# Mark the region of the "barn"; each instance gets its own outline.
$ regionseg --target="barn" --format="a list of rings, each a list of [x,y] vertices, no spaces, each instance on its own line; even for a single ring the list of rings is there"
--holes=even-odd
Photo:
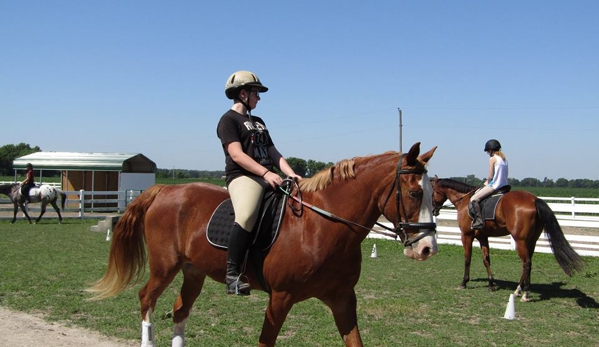
[[[49,170],[61,172],[61,190],[66,191],[78,191],[82,190],[94,192],[140,190],[144,190],[155,184],[156,164],[141,153],[109,153],[93,152],[89,153],[71,152],[36,152],[13,160],[16,180],[18,170],[25,170],[28,162],[33,165],[37,181],[43,181],[43,172]]]

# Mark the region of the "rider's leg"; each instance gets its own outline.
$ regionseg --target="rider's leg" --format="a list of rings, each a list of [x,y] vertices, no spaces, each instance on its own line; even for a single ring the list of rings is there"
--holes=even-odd
[[[484,226],[484,222],[481,209],[480,202],[481,200],[490,195],[494,192],[493,188],[489,186],[485,186],[475,193],[472,197],[470,201],[474,214],[473,221],[471,227],[473,229],[482,229]]]
[[[251,234],[257,219],[264,192],[268,185],[264,179],[256,177],[240,176],[229,183],[228,188],[235,213],[235,222],[229,240],[229,245],[227,255],[227,270],[226,277],[227,293],[232,294],[249,294],[250,290],[250,285],[241,280],[243,264],[246,257],[247,251],[251,244]]]

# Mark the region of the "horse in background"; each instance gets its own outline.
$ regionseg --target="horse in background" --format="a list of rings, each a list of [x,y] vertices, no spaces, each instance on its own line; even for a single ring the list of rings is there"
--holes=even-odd
[[[59,223],[62,223],[62,217],[57,202],[58,198],[61,197],[61,206],[63,210],[65,209],[66,194],[60,190],[50,185],[42,184],[42,185],[31,188],[29,192],[29,203],[41,203],[41,213],[35,222],[38,223],[46,211],[46,206],[50,203],[59,216]],[[11,223],[15,222],[19,206],[31,225],[32,221],[25,206],[26,198],[21,193],[21,183],[13,183],[11,184],[4,184],[0,185],[0,194],[7,195],[10,199],[14,206],[14,213]]]
[[[436,147],[420,155],[420,143],[415,143],[408,153],[388,152],[381,154],[344,160],[308,179],[304,179],[290,194],[289,202],[296,204],[285,210],[277,240],[263,254],[262,267],[249,266],[246,274],[253,289],[265,290],[269,297],[258,345],[262,347],[274,347],[281,328],[294,304],[312,298],[317,298],[330,308],[338,331],[346,347],[363,347],[358,327],[356,285],[360,277],[362,257],[361,244],[382,214],[395,226],[392,230],[404,242],[404,256],[418,260],[427,260],[437,252],[431,200],[432,190],[425,168]],[[214,210],[230,196],[225,188],[205,183],[191,183],[178,185],[156,185],[146,190],[130,204],[115,227],[105,275],[88,290],[97,299],[115,296],[142,274],[147,259],[149,263],[149,280],[140,291],[142,347],[155,346],[152,317],[157,300],[179,272],[183,271],[183,283],[173,307],[173,331],[172,346],[182,347],[185,343],[184,330],[194,302],[200,294],[206,277],[223,283],[223,296],[225,291],[226,250],[213,246],[207,239],[207,226]],[[234,314],[244,314],[242,308]],[[421,309],[414,303],[415,312]],[[258,272],[262,272],[262,282]]]
[[[440,179],[436,176],[431,181],[433,189],[433,214],[437,216],[445,201],[450,200],[457,210],[457,218],[464,250],[465,264],[464,276],[459,288],[464,289],[470,278],[470,269],[473,239],[477,239],[481,246],[483,261],[487,271],[489,289],[494,290],[494,281],[490,267],[490,259],[488,238],[510,235],[515,242],[515,248],[522,262],[522,274],[515,293],[515,297],[522,295],[521,301],[528,301],[533,255],[537,241],[544,229],[556,261],[567,275],[571,276],[573,272],[581,270],[584,264],[582,259],[569,244],[553,212],[545,201],[526,191],[511,191],[503,195],[498,202],[495,211],[495,220],[485,220],[483,229],[471,229],[472,221],[468,213],[469,200],[478,187],[450,179]]]

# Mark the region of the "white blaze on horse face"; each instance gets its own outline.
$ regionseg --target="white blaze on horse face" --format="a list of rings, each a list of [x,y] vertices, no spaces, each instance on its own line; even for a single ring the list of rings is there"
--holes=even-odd
[[[404,249],[404,255],[415,260],[425,260],[436,254],[438,250],[436,240],[436,236],[434,233],[423,238],[411,246]],[[423,194],[420,209],[419,218],[418,223],[429,223],[433,222],[432,192],[433,192],[431,183],[427,175],[423,173],[422,179],[419,183],[423,190]],[[420,230],[424,232],[425,230]]]

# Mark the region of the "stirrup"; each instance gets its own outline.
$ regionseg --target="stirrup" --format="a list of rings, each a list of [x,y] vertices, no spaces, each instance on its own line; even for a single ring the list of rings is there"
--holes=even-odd
[[[241,279],[242,275],[240,275],[232,281],[231,282],[225,281],[227,282],[226,284],[227,294],[244,295],[250,295],[251,285],[248,283],[243,282]]]

